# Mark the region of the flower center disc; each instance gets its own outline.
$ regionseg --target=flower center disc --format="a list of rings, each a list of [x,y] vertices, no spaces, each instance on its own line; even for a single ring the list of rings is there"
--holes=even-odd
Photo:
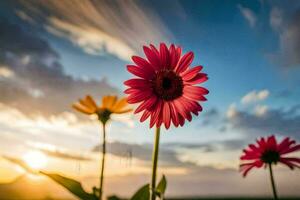
[[[280,158],[280,154],[276,151],[272,150],[267,150],[269,151],[264,152],[261,157],[261,159],[263,162],[271,164],[272,163],[276,163],[278,162]]]
[[[98,118],[102,123],[106,123],[110,118],[110,116],[112,113],[110,110],[106,109],[99,109],[97,112]]]
[[[179,76],[174,72],[170,70],[164,70],[157,72],[156,76],[152,79],[152,87],[154,92],[157,96],[158,97],[164,100],[169,101],[175,99],[179,97],[183,94],[183,82],[181,77]]]

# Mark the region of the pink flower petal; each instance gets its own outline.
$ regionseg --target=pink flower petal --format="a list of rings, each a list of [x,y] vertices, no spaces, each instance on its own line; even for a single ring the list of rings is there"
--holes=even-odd
[[[176,107],[176,111],[180,113],[179,114],[183,117],[187,119],[188,118],[190,118],[190,114],[189,116],[184,107],[185,106],[183,106],[181,101],[177,99],[176,98],[173,102],[174,106]]]
[[[163,104],[161,100],[158,100],[156,104],[156,105],[152,111],[151,116],[150,123],[150,127],[151,129],[154,125],[155,124],[157,123],[159,115],[160,115],[160,110],[161,112],[162,106]]]
[[[259,168],[263,166],[263,164],[260,160],[256,160],[256,161],[249,163],[241,164],[240,167],[240,171],[244,172],[243,173],[244,178],[245,177],[251,169],[255,167]]]
[[[183,80],[186,81],[190,80],[196,77],[198,73],[202,70],[203,67],[201,66],[197,66],[193,68],[187,70],[181,74]]]
[[[171,113],[170,108],[168,102],[165,102],[163,108],[163,121],[165,125],[165,127],[167,130],[170,126],[171,118]]]
[[[171,119],[175,127],[178,127],[179,123],[178,114],[176,111],[176,109],[173,103],[171,102],[169,103],[171,114]]]
[[[267,138],[267,142],[268,148],[267,146],[268,149],[277,150],[277,143],[276,139],[274,135],[271,135],[271,136]]]
[[[157,48],[152,44],[150,44],[150,46],[151,50],[155,53],[158,58],[159,56],[159,52]]]
[[[149,48],[145,46],[144,47],[143,46],[144,52],[149,62],[150,62],[152,66],[155,70],[159,70],[161,66],[160,59],[159,60],[159,55],[158,55],[153,51]]]
[[[171,69],[175,69],[175,68],[177,65],[179,58],[178,56],[177,58],[177,55],[175,47],[172,43],[169,49],[170,55],[170,67]]]
[[[300,159],[298,158],[280,158],[280,161],[278,161],[286,165],[292,169],[294,169],[294,167],[298,167],[299,169],[300,165],[299,166],[300,162]]]
[[[144,122],[151,114],[151,112],[147,110],[145,110],[142,115],[140,119],[140,122]]]
[[[195,94],[207,95],[209,92],[207,89],[199,86],[190,86],[188,85],[184,87],[184,92]]]
[[[185,115],[185,118],[189,121],[193,120],[192,119],[192,116],[189,110],[189,105],[187,100],[183,97],[179,98],[178,100],[182,106],[183,111]]]
[[[145,92],[133,93],[132,93],[128,96],[127,101],[129,103],[134,104],[132,103],[137,103],[145,100],[149,98],[152,94],[152,92],[150,91],[143,91]]]
[[[194,56],[193,52],[189,52],[187,53],[181,58],[177,67],[176,70],[177,73],[181,73],[183,72],[189,67],[193,60]]]
[[[160,46],[160,56],[161,64],[162,68],[170,68],[170,64],[169,60],[170,61],[168,48],[167,47],[164,43],[161,43]]]
[[[291,145],[296,143],[296,142],[295,140],[291,140],[289,139],[291,138],[287,137],[278,145],[278,151],[281,152],[284,150],[288,149],[288,147],[289,149]]]
[[[157,97],[155,96],[151,96],[150,98],[145,100],[144,102],[140,104],[136,110],[133,112],[136,114],[146,109],[150,110],[155,104],[157,100]]]
[[[198,74],[193,78],[189,80],[183,82],[186,84],[191,85],[200,84],[208,80],[208,79],[207,75],[203,73],[200,73]]]
[[[129,88],[125,90],[124,93],[126,94],[137,93],[141,91],[143,91],[143,90],[135,88]]]
[[[202,95],[205,95],[206,93],[207,92],[203,90],[199,87],[200,88],[196,88],[196,86],[190,86],[192,87],[185,86],[183,90],[183,96],[191,100],[196,101],[204,101],[208,100]],[[204,91],[205,93],[203,93]]]
[[[124,84],[130,87],[137,88],[149,88],[149,82],[147,80],[143,79],[131,79],[126,81],[125,80]]]
[[[152,65],[146,60],[142,58],[137,56],[133,56],[132,59],[136,65],[140,67],[141,69],[145,69],[145,70],[150,72],[148,73],[152,72],[150,73],[154,73],[154,69]]]
[[[127,70],[131,73],[141,78],[146,79],[150,79],[152,78],[154,74],[149,73],[146,68],[142,69],[139,67],[132,65],[127,65]]]
[[[178,115],[179,121],[179,125],[182,126],[183,126],[185,121],[184,118],[185,117],[182,117],[179,113]]]
[[[286,150],[281,151],[281,154],[287,154],[292,152],[299,151],[300,149],[300,144],[297,145],[290,148],[284,149]]]

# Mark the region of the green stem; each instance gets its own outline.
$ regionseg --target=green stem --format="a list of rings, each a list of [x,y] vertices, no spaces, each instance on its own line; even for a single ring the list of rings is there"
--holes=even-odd
[[[269,164],[269,168],[270,176],[272,187],[274,198],[276,200],[278,199],[276,188],[276,187],[273,174],[272,165],[273,164]]]
[[[105,161],[106,147],[106,125],[107,124],[103,123],[103,133],[102,150],[102,156],[101,171],[100,178],[99,195],[99,200],[102,200],[103,190],[104,174]]]
[[[156,186],[156,175],[158,159],[159,147],[160,132],[160,128],[156,128],[155,139],[153,152],[152,161],[153,162],[152,173],[151,189],[151,200],[155,200],[156,198],[155,190]]]

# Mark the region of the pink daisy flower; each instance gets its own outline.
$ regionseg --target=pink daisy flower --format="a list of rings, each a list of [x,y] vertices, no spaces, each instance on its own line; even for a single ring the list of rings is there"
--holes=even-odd
[[[256,144],[250,144],[247,149],[243,150],[244,154],[240,158],[243,163],[240,165],[240,169],[245,177],[249,171],[254,168],[260,168],[264,166],[280,163],[284,164],[292,169],[295,167],[300,167],[300,158],[292,157],[285,157],[284,155],[300,150],[300,144],[296,144],[295,140],[291,140],[288,136],[282,142],[278,143],[274,135],[267,138],[262,138],[256,141]],[[243,162],[247,160],[249,162]]]
[[[154,126],[159,127],[164,124],[167,130],[172,122],[176,127],[184,125],[186,118],[189,122],[193,119],[191,113],[196,115],[203,110],[198,101],[206,101],[205,95],[209,93],[207,89],[196,85],[204,82],[208,80],[207,74],[201,72],[203,66],[190,67],[194,57],[193,52],[188,52],[182,56],[182,51],[181,47],[172,44],[168,49],[165,43],[161,43],[159,49],[152,45],[143,47],[143,49],[147,59],[142,58],[137,56],[133,56],[132,59],[135,65],[126,65],[129,72],[137,77],[124,82],[125,85],[130,87],[124,91],[128,96],[128,103],[132,104],[136,103],[140,103],[140,104],[135,111],[135,113],[143,112],[140,121],[142,122],[149,118],[150,118],[150,129]]]

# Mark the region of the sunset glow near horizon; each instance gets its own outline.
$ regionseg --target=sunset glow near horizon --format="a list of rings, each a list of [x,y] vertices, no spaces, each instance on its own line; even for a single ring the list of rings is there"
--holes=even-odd
[[[300,46],[300,1],[229,1],[225,3],[215,0],[199,1],[187,0],[145,1],[116,1],[110,4],[104,0],[94,4],[88,1],[69,4],[65,1],[54,1],[50,3],[12,0],[14,1],[0,1],[0,157],[0,183],[10,183],[25,172],[3,157],[7,156],[22,159],[28,166],[36,170],[59,173],[83,181],[85,186],[90,188],[98,183],[99,165],[99,149],[101,128],[95,116],[87,117],[73,110],[71,105],[86,94],[92,94],[99,103],[103,95],[112,94],[123,96],[124,81],[132,76],[126,71],[126,64],[132,64],[131,55],[143,55],[142,46],[152,43],[156,45],[162,42],[179,44],[185,52],[194,51],[195,57],[192,66],[203,65],[209,79],[204,85],[211,92],[207,96],[208,101],[203,104],[203,112],[196,116],[182,128],[162,129],[158,176],[166,174],[168,178],[168,193],[172,196],[209,196],[213,195],[242,196],[267,196],[271,194],[268,179],[260,179],[267,175],[267,171],[262,169],[250,173],[244,180],[238,169],[242,149],[259,137],[274,134],[280,139],[287,136],[300,142]],[[139,115],[128,114],[114,117],[108,125],[108,157],[106,165],[107,193],[128,196],[140,186],[149,180],[153,136],[154,129],[149,129],[149,122],[139,123]],[[291,172],[286,166],[277,165],[275,169],[277,181],[282,195],[300,196],[300,172],[298,168]]]
[[[33,151],[26,153],[22,158],[29,167],[35,170],[39,170],[47,166],[47,157],[43,153],[36,151]]]

